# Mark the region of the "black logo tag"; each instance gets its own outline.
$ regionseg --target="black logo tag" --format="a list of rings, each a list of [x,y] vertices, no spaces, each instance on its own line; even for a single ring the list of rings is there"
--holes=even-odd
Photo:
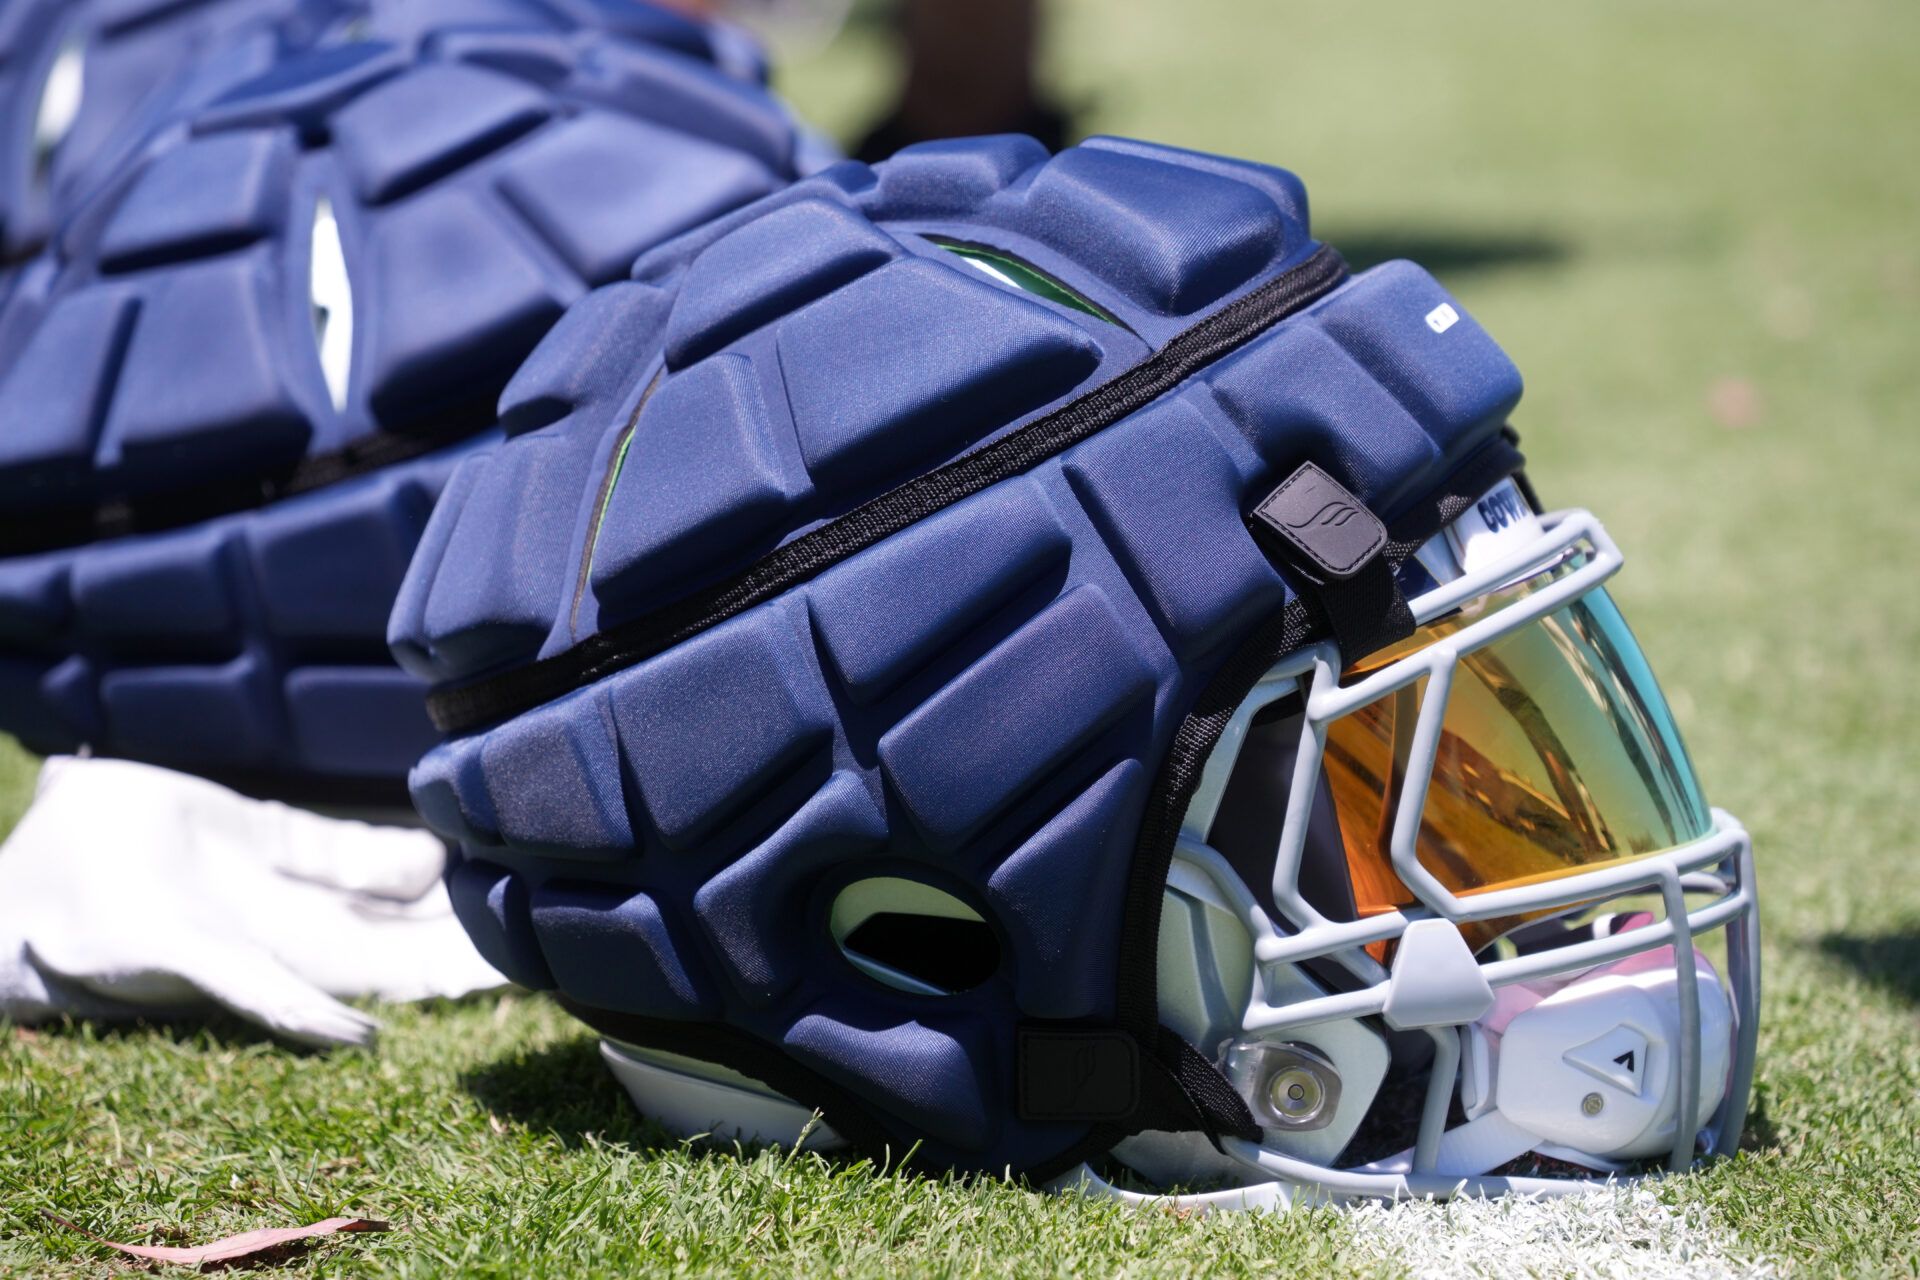
[[[1329,475],[1312,463],[1305,463],[1254,509],[1254,513],[1310,565],[1336,580],[1348,579],[1367,565],[1387,542],[1387,529],[1369,509]]]
[[[1022,1118],[1035,1120],[1118,1119],[1131,1115],[1139,1102],[1138,1045],[1131,1036],[1119,1031],[1073,1030],[1050,1031],[1024,1027],[1018,1033],[1018,1111]]]

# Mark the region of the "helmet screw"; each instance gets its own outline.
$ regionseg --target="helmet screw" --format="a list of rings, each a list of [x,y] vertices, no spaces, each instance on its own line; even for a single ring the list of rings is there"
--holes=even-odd
[[[1325,1086],[1317,1074],[1306,1063],[1295,1063],[1282,1066],[1271,1075],[1268,1085],[1269,1102],[1275,1113],[1296,1125],[1313,1118],[1325,1103]]]
[[[1589,1093],[1582,1099],[1581,1108],[1584,1115],[1591,1117],[1599,1115],[1604,1107],[1604,1099],[1598,1091]]]
[[[1333,1063],[1313,1047],[1295,1043],[1254,1042],[1235,1046],[1228,1054],[1228,1074],[1264,1128],[1298,1131],[1318,1130],[1331,1124],[1340,1101],[1340,1077]]]

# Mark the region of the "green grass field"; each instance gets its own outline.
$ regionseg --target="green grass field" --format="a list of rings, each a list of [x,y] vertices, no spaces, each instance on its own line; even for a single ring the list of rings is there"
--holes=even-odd
[[[1095,127],[1293,166],[1313,190],[1318,231],[1358,260],[1422,258],[1509,348],[1529,380],[1517,422],[1545,499],[1597,510],[1629,557],[1615,590],[1668,687],[1713,800],[1747,820],[1761,856],[1767,986],[1756,1110],[1742,1154],[1658,1190],[1735,1240],[1742,1257],[1812,1274],[1920,1274],[1920,843],[1913,835],[1920,764],[1920,8],[1907,0],[1841,0],[1828,4],[1634,0],[1313,6],[1258,0],[1067,0],[1056,5],[1052,73]],[[1334,1213],[1185,1220],[1040,1197],[1002,1183],[937,1183],[803,1157],[687,1151],[633,1117],[584,1035],[544,1001],[513,997],[393,1011],[378,1053],[296,1054],[235,1027],[0,1031],[0,1271],[85,1275],[118,1272],[106,1253],[40,1218],[44,1207],[121,1240],[163,1223],[195,1238],[348,1212],[393,1220],[397,1233],[328,1244],[290,1265],[314,1273],[537,1276],[685,1271],[760,1274],[1336,1274],[1395,1268],[1356,1249],[1353,1223]],[[816,122],[850,133],[887,92],[878,32],[865,25],[790,70],[785,87]],[[0,831],[23,806],[33,762],[0,749]]]

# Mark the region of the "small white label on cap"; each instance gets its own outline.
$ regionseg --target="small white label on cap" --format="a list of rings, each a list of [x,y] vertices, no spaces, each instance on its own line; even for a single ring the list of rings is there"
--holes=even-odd
[[[1537,517],[1511,479],[1501,482],[1460,515],[1446,530],[1446,536],[1463,571],[1470,573],[1511,553],[1539,536],[1541,528]]]
[[[1443,302],[1426,314],[1425,321],[1429,328],[1438,335],[1445,332],[1460,320],[1459,314],[1451,304]]]

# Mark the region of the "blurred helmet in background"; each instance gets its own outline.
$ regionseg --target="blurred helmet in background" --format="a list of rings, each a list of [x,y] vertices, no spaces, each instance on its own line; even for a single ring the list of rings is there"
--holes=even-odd
[[[286,46],[310,41],[319,25],[342,7],[327,0],[210,0],[182,5],[170,0],[12,0],[0,10],[0,252],[10,264],[33,251],[138,137],[154,117],[217,91],[221,80],[262,66]]]
[[[42,753],[90,747],[278,793],[399,798],[402,773],[431,741],[420,684],[394,667],[384,644],[385,620],[413,545],[450,470],[495,425],[494,401],[516,366],[572,301],[626,273],[636,254],[793,179],[799,135],[742,36],[631,0],[382,0],[251,7],[292,18],[249,27],[153,96],[166,99],[38,256],[17,271],[0,317],[0,727]],[[103,3],[70,7],[101,66],[149,28],[198,31],[238,4],[172,9]],[[100,79],[90,71],[75,121],[89,121]]]

